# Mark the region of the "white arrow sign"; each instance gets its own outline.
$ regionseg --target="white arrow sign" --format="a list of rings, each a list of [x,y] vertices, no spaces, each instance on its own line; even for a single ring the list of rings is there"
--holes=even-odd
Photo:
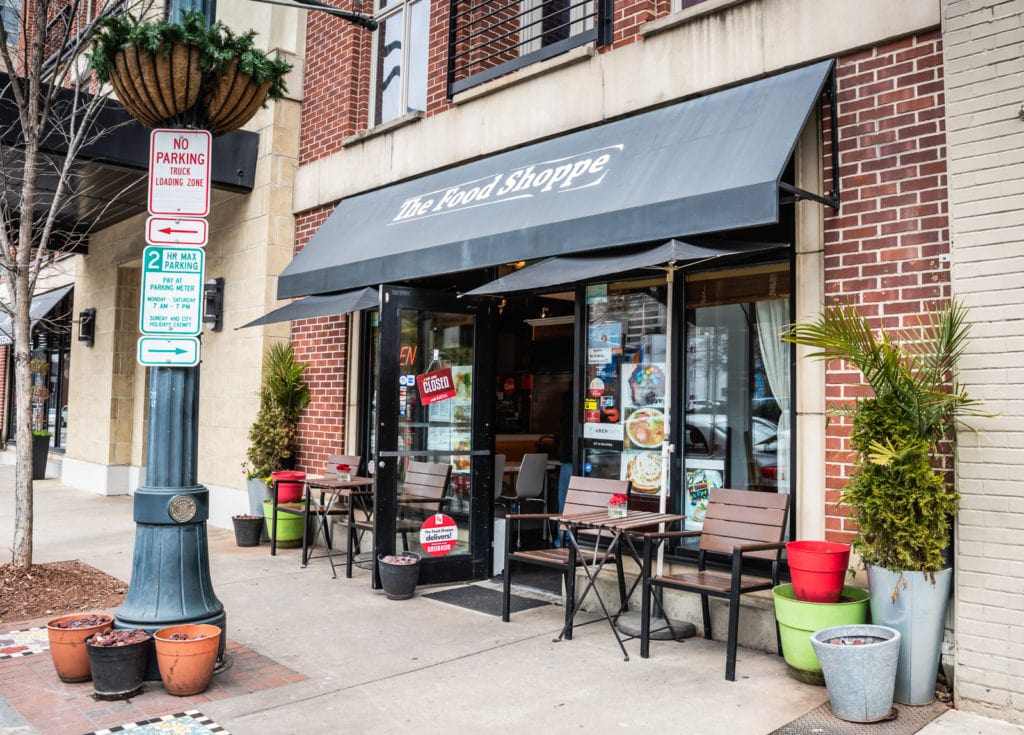
[[[145,335],[198,335],[202,328],[201,320],[205,253],[201,248],[148,246],[144,249],[140,323],[140,331]]]
[[[210,158],[212,139],[209,131],[197,130],[154,129],[151,134],[151,144],[149,174],[148,212],[154,216],[171,215],[205,217],[210,212]]]
[[[196,366],[199,361],[199,340],[195,337],[162,338],[158,337],[141,337],[138,341],[138,350],[137,355],[139,364],[147,366]]]
[[[206,219],[194,218],[167,218],[151,217],[147,219],[146,234],[146,240],[149,245],[182,245],[203,247],[208,243],[208,225]]]

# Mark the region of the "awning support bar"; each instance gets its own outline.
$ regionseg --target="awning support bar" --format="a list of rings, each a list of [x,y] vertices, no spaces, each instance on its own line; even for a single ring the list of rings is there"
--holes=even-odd
[[[780,190],[790,193],[791,197],[780,198],[780,203],[789,204],[804,200],[812,200],[831,207],[838,212],[840,208],[839,148],[838,125],[838,115],[836,105],[836,93],[835,68],[829,74],[825,93],[828,98],[832,152],[831,160],[832,176],[832,187],[825,196],[819,195],[784,182],[779,182]]]

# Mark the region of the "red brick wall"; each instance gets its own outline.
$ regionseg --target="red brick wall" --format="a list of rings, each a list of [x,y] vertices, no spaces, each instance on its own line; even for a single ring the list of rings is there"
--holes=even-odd
[[[842,211],[825,210],[825,292],[828,303],[854,303],[877,325],[891,328],[912,324],[916,316],[951,297],[949,265],[940,258],[949,253],[946,159],[941,37],[938,31],[900,40],[839,59],[837,73]],[[848,420],[832,417],[826,436],[826,537],[840,542],[852,539],[855,527],[837,501],[852,469]],[[837,363],[828,364],[825,395],[830,405],[871,393],[858,385],[861,376]],[[831,140],[826,119],[826,190],[831,186]],[[947,457],[946,468],[951,468],[952,457]]]
[[[309,13],[307,24],[304,95],[301,126],[300,163],[305,164],[341,150],[343,140],[367,128],[369,124],[370,85],[373,33],[319,13]],[[452,106],[447,98],[447,66],[449,19],[449,0],[431,0],[428,63],[427,116],[443,113]],[[614,42],[606,50],[640,40],[639,25],[670,12],[670,0],[633,0],[616,3],[613,27]],[[338,7],[365,12],[369,3],[357,7],[349,0],[330,0]],[[507,44],[519,39],[511,36],[501,42]],[[472,43],[479,44],[484,38],[477,38]],[[505,60],[499,56],[491,64]]]
[[[326,14],[312,12],[307,14],[307,31],[300,146],[300,163],[307,163],[340,150],[342,140],[366,128],[368,116],[370,67],[373,35],[370,31]],[[355,5],[348,1],[326,0],[331,4],[343,9],[365,12],[372,4]]]
[[[347,315],[298,320],[293,322],[291,338],[296,360],[308,365],[305,376],[310,388],[311,400],[298,424],[298,444],[300,448],[296,466],[308,472],[323,472],[327,455],[342,453],[344,447],[347,350]],[[333,205],[301,214],[297,220],[297,252],[302,247],[333,210]]]

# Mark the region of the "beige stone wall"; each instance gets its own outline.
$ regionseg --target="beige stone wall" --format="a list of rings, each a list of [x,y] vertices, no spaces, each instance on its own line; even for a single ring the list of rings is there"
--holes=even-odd
[[[202,337],[200,378],[199,481],[211,490],[211,523],[230,527],[230,515],[248,508],[241,466],[247,444],[247,431],[257,411],[262,352],[272,339],[287,338],[287,325],[234,331],[238,327],[276,307],[276,277],[292,257],[294,238],[291,192],[297,158],[301,80],[294,72],[288,98],[259,112],[245,128],[260,133],[254,191],[249,194],[215,191],[209,220],[210,242],[206,249],[206,279],[225,278],[223,327],[218,333],[205,328]],[[90,349],[75,342],[72,348],[68,440],[62,476],[64,483],[106,494],[131,493],[144,479],[147,409],[149,401],[146,370],[136,363],[144,215],[105,230],[90,239],[88,255],[82,258],[76,282],[75,310],[96,306],[98,314],[95,345]],[[284,51],[302,71],[294,52],[303,48],[304,15],[288,9],[232,1],[218,4],[219,17],[239,32],[253,26],[259,33],[256,41]]]
[[[961,432],[956,463],[958,488],[964,497],[957,522],[955,585],[956,659],[955,691],[957,707],[1024,724],[1024,635],[1020,624],[1024,598],[1024,489],[1020,479],[1024,465],[1024,315],[1024,246],[1024,123],[1021,119],[1024,29],[1024,6],[1019,2],[946,0],[942,1],[946,88],[953,287],[955,295],[969,306],[973,340],[961,364],[961,379],[995,416],[970,420],[978,432]]]

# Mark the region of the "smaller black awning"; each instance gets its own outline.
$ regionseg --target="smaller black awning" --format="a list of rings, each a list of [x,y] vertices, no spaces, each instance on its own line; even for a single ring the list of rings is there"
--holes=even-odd
[[[74,286],[68,285],[42,294],[37,294],[33,297],[30,308],[30,329],[34,329],[39,322],[48,316],[53,309]],[[0,314],[0,345],[8,345],[13,343],[13,324],[9,314]]]
[[[237,328],[238,329],[301,319],[347,314],[359,310],[375,308],[379,305],[379,290],[373,286],[360,289],[322,296],[312,296],[292,302]]]
[[[762,243],[731,243],[715,247],[707,247],[672,239],[660,245],[625,254],[594,256],[562,256],[550,258],[509,274],[470,291],[465,295],[491,295],[568,285],[614,274],[620,274],[643,268],[691,263],[726,256],[789,247],[784,244]]]

